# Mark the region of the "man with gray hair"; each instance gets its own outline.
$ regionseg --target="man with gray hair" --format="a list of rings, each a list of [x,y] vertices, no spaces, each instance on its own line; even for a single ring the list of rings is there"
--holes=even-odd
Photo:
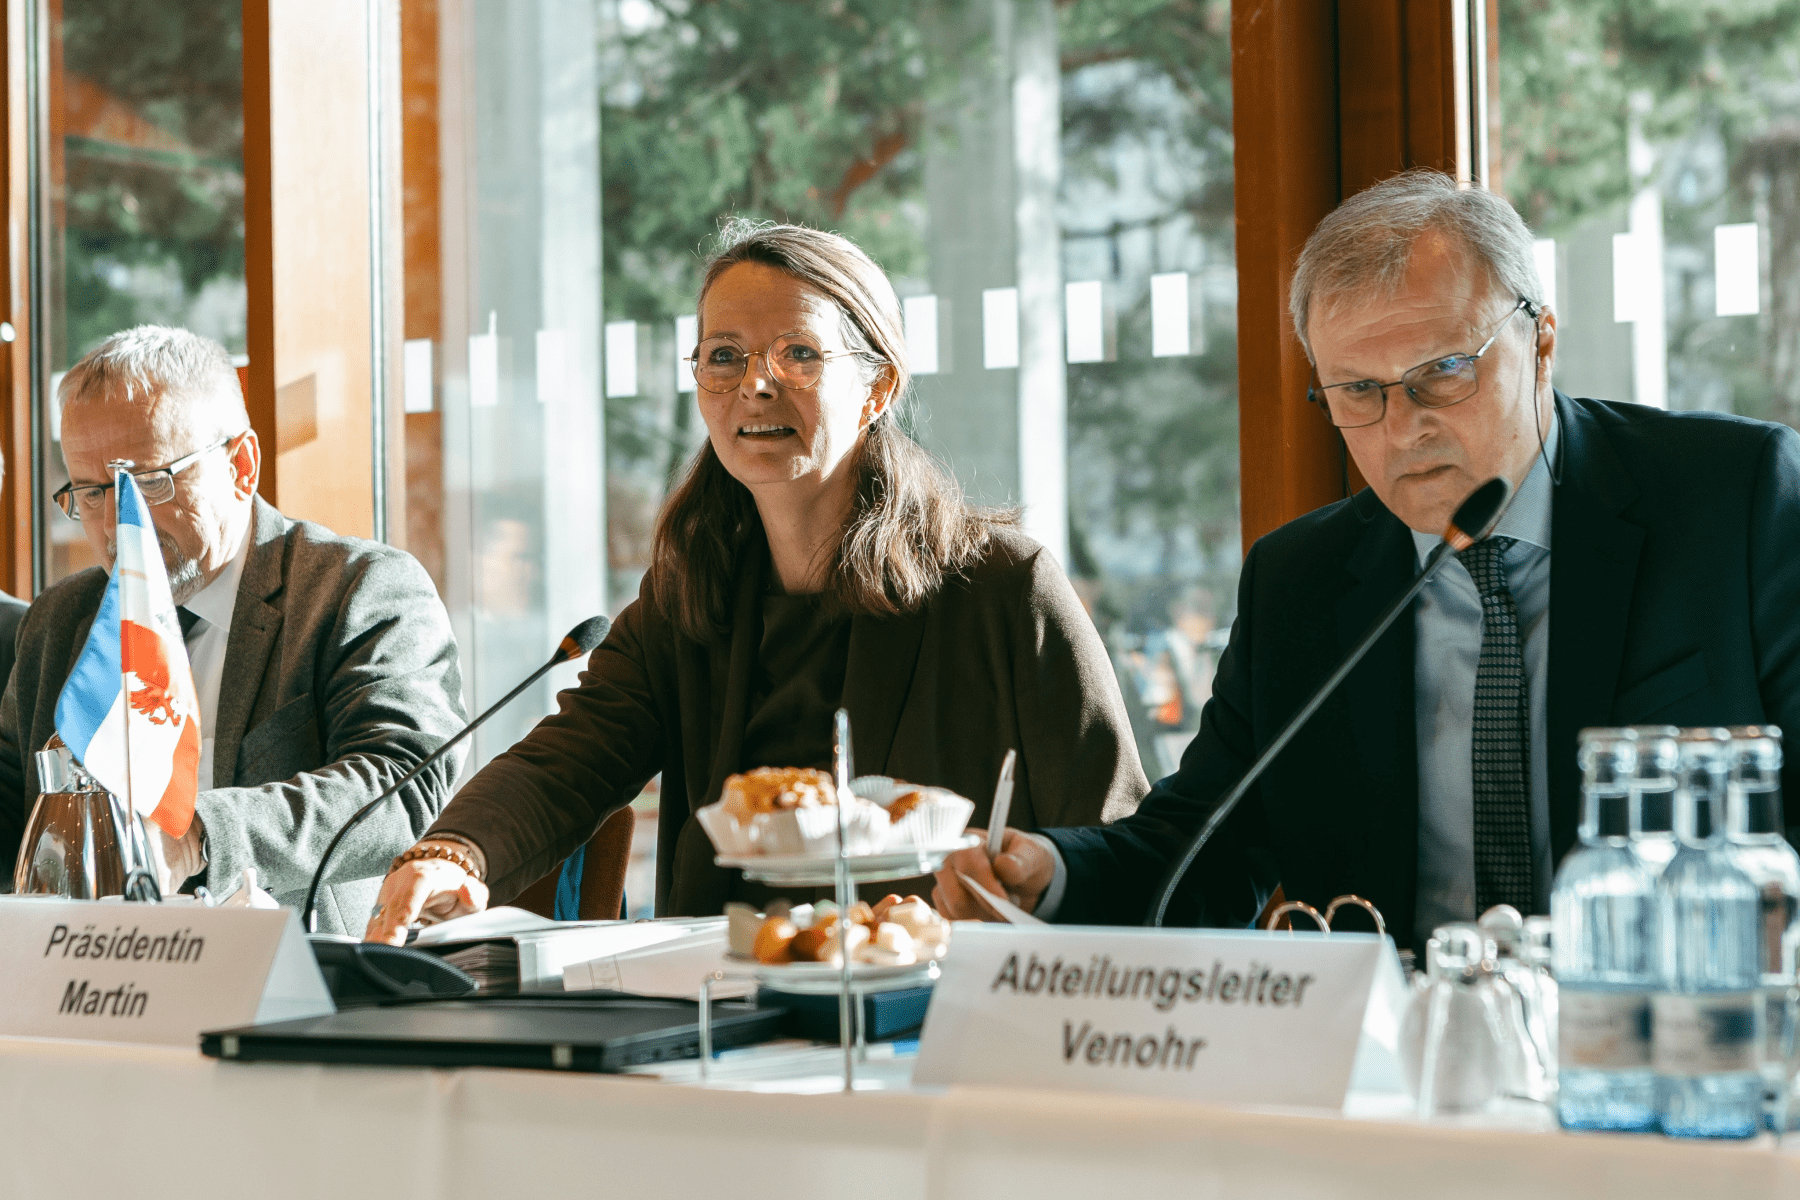
[[[1576,842],[1579,806],[1578,731],[1587,726],[1800,724],[1800,437],[1788,427],[1717,414],[1678,413],[1567,396],[1551,385],[1559,329],[1536,274],[1531,233],[1504,200],[1431,171],[1405,173],[1352,197],[1320,223],[1301,255],[1290,290],[1294,326],[1316,369],[1309,400],[1339,430],[1369,489],[1284,525],[1255,543],[1242,568],[1237,615],[1199,730],[1176,774],[1159,782],[1136,813],[1108,827],[1008,833],[992,869],[978,850],[952,859],[938,878],[937,901],[951,915],[984,915],[954,872],[1012,891],[1042,915],[1068,923],[1141,924],[1167,870],[1222,797],[1373,622],[1413,581],[1461,502],[1482,482],[1504,475],[1518,490],[1494,534],[1449,560],[1224,822],[1187,873],[1168,913],[1170,923],[1248,926],[1276,891],[1321,909],[1344,893],[1373,901],[1400,946],[1419,946],[1438,923],[1472,919],[1495,903],[1545,913],[1555,866]],[[1788,793],[1800,788],[1800,756],[1789,757]]]
[[[329,839],[343,821],[455,734],[464,720],[457,652],[446,611],[424,569],[402,551],[287,518],[257,495],[261,453],[230,358],[217,343],[184,330],[144,325],[113,336],[75,365],[60,383],[62,452],[71,482],[54,497],[107,568],[82,571],[48,588],[32,605],[19,632],[15,670],[0,705],[0,862],[12,863],[39,788],[33,756],[53,735],[55,706],[99,606],[115,556],[114,463],[133,473],[154,521],[193,669],[203,738],[196,821],[183,839],[161,837],[170,888],[230,890],[249,866],[281,903],[299,904]],[[318,906],[322,930],[360,933],[391,858],[417,840],[448,798],[456,765],[447,757],[359,827],[341,849]]]

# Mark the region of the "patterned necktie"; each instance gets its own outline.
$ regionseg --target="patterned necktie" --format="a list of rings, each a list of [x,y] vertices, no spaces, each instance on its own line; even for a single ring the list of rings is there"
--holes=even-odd
[[[1529,696],[1515,602],[1500,559],[1516,543],[1513,538],[1491,537],[1458,554],[1480,592],[1483,611],[1483,633],[1473,705],[1472,758],[1476,916],[1497,904],[1510,904],[1525,915],[1534,912],[1529,796]]]

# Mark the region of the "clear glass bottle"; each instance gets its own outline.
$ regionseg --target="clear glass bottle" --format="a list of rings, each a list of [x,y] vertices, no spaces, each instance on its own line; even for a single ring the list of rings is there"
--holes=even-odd
[[[1762,1001],[1757,930],[1758,896],[1750,877],[1735,863],[1725,837],[1724,802],[1731,761],[1729,732],[1722,729],[1685,730],[1680,739],[1680,783],[1675,804],[1677,852],[1657,881],[1662,984],[1653,1004],[1653,1055],[1659,1086],[1660,1127],[1670,1137],[1741,1138],[1754,1136],[1763,1122],[1763,1079],[1761,1071]]]
[[[1651,1059],[1651,998],[1657,984],[1655,876],[1631,845],[1631,783],[1636,767],[1636,736],[1628,729],[1588,729],[1580,735],[1579,760],[1583,775],[1580,845],[1562,860],[1553,884],[1551,953],[1558,993],[1558,1118],[1565,1128],[1652,1131],[1658,1123],[1657,1087]]]
[[[1796,976],[1795,943],[1800,936],[1800,858],[1785,837],[1780,774],[1783,765],[1781,731],[1773,726],[1733,727],[1725,818],[1727,843],[1734,862],[1750,877],[1758,892],[1758,942],[1764,1014],[1763,1070],[1765,1099],[1772,1123],[1776,1116],[1775,1104],[1792,1052],[1792,1017],[1787,998]],[[1787,1101],[1786,1126],[1792,1130],[1800,1121],[1800,1098],[1790,1094]]]
[[[1674,803],[1677,781],[1680,730],[1672,726],[1631,726],[1636,741],[1637,757],[1632,783],[1633,846],[1658,876],[1665,869],[1677,851],[1674,816]]]

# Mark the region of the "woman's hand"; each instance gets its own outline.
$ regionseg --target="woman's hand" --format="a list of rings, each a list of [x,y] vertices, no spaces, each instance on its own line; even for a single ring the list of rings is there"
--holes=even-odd
[[[406,861],[385,878],[365,932],[365,941],[404,946],[409,925],[416,921],[431,924],[485,910],[488,902],[488,887],[454,862],[437,858],[422,858]]]

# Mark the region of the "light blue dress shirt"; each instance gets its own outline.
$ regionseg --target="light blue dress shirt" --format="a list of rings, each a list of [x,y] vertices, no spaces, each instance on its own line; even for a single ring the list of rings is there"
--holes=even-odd
[[[1415,928],[1423,935],[1443,923],[1476,919],[1472,762],[1472,711],[1483,629],[1482,604],[1473,578],[1454,556],[1441,567],[1415,603],[1415,708],[1419,789],[1419,826]],[[1517,611],[1529,688],[1531,836],[1536,911],[1547,913],[1552,873],[1548,796],[1546,696],[1550,617],[1552,487],[1544,457],[1555,462],[1559,430],[1553,424],[1545,447],[1493,534],[1517,539],[1501,560]],[[1443,538],[1412,531],[1420,566]]]

